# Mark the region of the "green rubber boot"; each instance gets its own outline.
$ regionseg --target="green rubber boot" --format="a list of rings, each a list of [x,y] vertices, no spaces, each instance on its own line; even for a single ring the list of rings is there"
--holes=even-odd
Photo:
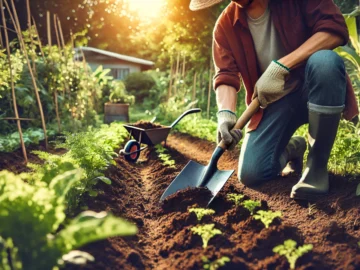
[[[329,180],[327,167],[328,161],[337,132],[341,115],[341,113],[331,114],[327,114],[309,111],[309,139],[310,149],[305,169],[300,180],[292,189],[290,197],[294,199],[309,200],[316,200],[318,197],[328,193],[329,187]]]
[[[283,176],[287,176],[291,174],[301,174],[303,167],[303,162],[304,154],[307,148],[307,146],[305,138],[300,136],[295,136],[290,139],[290,140],[281,158],[282,160],[279,162],[284,164],[282,165],[286,165],[281,174]]]

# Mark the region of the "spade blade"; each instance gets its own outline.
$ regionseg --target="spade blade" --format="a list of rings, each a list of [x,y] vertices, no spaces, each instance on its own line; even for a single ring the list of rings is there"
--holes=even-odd
[[[229,171],[215,170],[213,174],[210,178],[206,183],[201,183],[206,170],[208,169],[208,166],[205,166],[191,160],[183,169],[177,177],[173,181],[165,191],[161,197],[161,201],[180,190],[183,190],[189,188],[203,187],[207,187],[211,191],[212,195],[209,202],[210,203],[234,172],[233,170]]]

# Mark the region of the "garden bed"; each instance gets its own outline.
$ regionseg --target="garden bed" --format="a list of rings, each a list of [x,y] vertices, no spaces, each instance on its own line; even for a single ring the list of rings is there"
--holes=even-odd
[[[190,231],[191,227],[198,224],[195,215],[187,212],[188,207],[196,205],[204,206],[202,191],[189,190],[173,196],[164,204],[158,203],[162,193],[190,159],[206,165],[214,148],[214,144],[185,135],[171,135],[167,141],[169,153],[177,165],[171,168],[163,165],[154,151],[144,151],[137,164],[129,164],[121,158],[116,159],[116,166],[111,167],[106,174],[112,181],[111,187],[100,182],[101,193],[95,198],[88,199],[87,204],[91,210],[100,211],[106,210],[136,223],[140,232],[134,237],[122,238],[118,237],[95,243],[83,248],[95,257],[95,262],[75,269],[202,269],[203,265],[201,258],[205,255],[211,261],[226,256],[232,260],[221,269],[288,269],[289,266],[285,258],[273,253],[272,248],[291,238],[299,244],[313,244],[313,250],[299,259],[297,263],[297,269],[359,269],[360,265],[360,197],[355,196],[357,181],[349,181],[343,177],[330,175],[331,189],[329,195],[313,205],[294,201],[289,198],[291,188],[297,181],[297,177],[283,178],[271,181],[255,190],[247,188],[237,182],[236,173],[231,177],[210,207],[217,212],[211,217],[205,217],[203,223],[214,223],[216,228],[222,230],[222,235],[218,235],[211,239],[207,249],[203,251],[201,238]],[[282,211],[283,217],[272,224],[267,230],[259,220],[254,220],[247,210],[241,207],[236,208],[226,198],[226,194],[235,192],[244,194],[248,198],[261,201],[261,208],[265,210]],[[226,153],[220,162],[220,169],[237,169],[238,152]]]

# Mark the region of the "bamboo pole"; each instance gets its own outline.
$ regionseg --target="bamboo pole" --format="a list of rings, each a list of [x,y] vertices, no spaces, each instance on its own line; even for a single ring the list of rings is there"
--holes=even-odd
[[[53,21],[55,30],[57,43],[59,51],[59,52],[61,51],[61,47],[60,42],[59,33],[57,25],[57,16],[55,13],[53,16]]]
[[[167,99],[168,101],[171,97],[172,91],[173,84],[172,86],[173,78],[173,62],[171,57],[170,75],[169,86],[168,91],[168,95]]]
[[[52,45],[51,29],[51,26],[50,13],[51,12],[47,11],[47,36],[49,49],[49,53],[50,53]],[[14,0],[10,0],[12,1]]]
[[[208,94],[207,109],[207,117],[209,120],[210,116],[210,110],[211,96],[212,80],[212,71],[210,67],[209,72],[209,79]]]
[[[46,62],[44,51],[43,53],[42,43],[40,39],[39,33],[38,31],[34,17],[32,17],[34,27],[37,38],[37,39],[39,46],[39,47],[42,57],[45,63],[45,60]]]
[[[9,43],[8,35],[7,31],[4,31],[4,35],[6,44],[7,55],[9,64],[10,72],[11,87],[13,104],[14,108],[15,116],[17,124],[22,151],[24,158],[26,164],[28,160],[28,159],[25,145],[22,132],[21,123],[18,112],[17,107],[17,103],[14,84],[14,80],[12,70],[11,55]],[[5,27],[6,23],[5,16],[3,6],[3,2],[4,1],[0,0],[0,4],[2,20]]]
[[[45,144],[45,148],[48,149],[48,141],[46,129],[46,124],[42,106],[39,94],[39,91],[37,86],[35,77],[31,68],[31,66],[30,62],[26,48],[25,43],[22,36],[20,24],[16,9],[15,7],[14,0],[10,0],[11,2],[12,7],[14,15],[15,21],[13,22],[14,26],[16,26],[18,38],[19,38],[20,46],[23,50],[23,51],[28,67],[30,73],[35,94],[38,105],[41,118],[42,126],[44,133]],[[4,0],[10,13],[12,12],[11,11],[8,6],[7,1],[8,0]]]
[[[179,77],[179,73],[180,59],[180,52],[178,52],[176,67],[175,75],[174,78],[175,76],[174,89],[174,95],[177,95],[177,82]]]
[[[0,29],[0,45],[1,47],[0,48],[4,48],[4,42],[3,41],[1,27]],[[5,32],[5,29],[4,30]]]
[[[63,48],[65,49],[65,44],[63,32],[60,19],[58,17],[57,19],[59,32],[60,34],[61,43]]]
[[[29,34],[30,42],[32,51],[34,49],[34,45],[32,31],[31,16],[31,12],[29,0],[26,0],[27,14],[27,22]],[[34,74],[37,76],[36,65],[35,60],[35,56],[34,54],[31,55],[32,61]],[[35,49],[35,53],[36,55],[36,47]]]
[[[193,87],[192,98],[192,102],[194,102],[196,98],[196,90],[197,76],[197,72],[195,72],[193,80]]]

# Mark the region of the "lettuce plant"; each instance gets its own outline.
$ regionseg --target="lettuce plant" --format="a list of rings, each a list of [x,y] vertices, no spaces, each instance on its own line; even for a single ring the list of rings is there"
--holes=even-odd
[[[275,218],[283,216],[281,215],[283,214],[279,211],[273,212],[274,211],[269,211],[259,210],[253,217],[255,218],[253,219],[260,220],[265,226],[265,228],[269,228],[269,225],[272,223]]]
[[[261,205],[262,204],[258,201],[247,200],[242,203],[242,204],[245,208],[249,210],[251,215],[255,214],[254,213],[254,209],[255,211],[256,207],[260,207]]]
[[[136,234],[137,230],[136,226],[124,220],[103,212],[99,213],[88,211],[82,213],[64,226],[65,217],[65,198],[72,186],[82,179],[82,172],[79,168],[56,176],[50,181],[48,186],[41,184],[33,186],[25,182],[18,176],[6,171],[0,172],[0,237],[0,254],[6,254],[8,258],[16,258],[16,260],[0,260],[0,268],[9,269],[6,265],[11,263],[10,269],[15,269],[21,264],[23,269],[35,270],[42,269],[51,269],[74,257],[73,250],[78,248],[88,243],[114,236],[123,236]],[[77,257],[81,256],[86,259],[80,252]]]
[[[232,201],[235,205],[237,207],[239,206],[241,202],[244,197],[245,196],[241,194],[231,193],[227,195],[227,199],[230,201]]]
[[[298,258],[312,250],[313,246],[312,244],[306,244],[297,248],[297,244],[296,241],[289,239],[284,242],[284,243],[285,244],[279,245],[273,248],[273,252],[278,253],[278,254],[286,257],[290,265],[290,269],[295,269],[295,265]]]
[[[206,215],[212,215],[216,212],[215,211],[211,209],[197,208],[191,208],[188,210],[191,214],[193,212],[197,216],[197,220],[200,222],[202,218]]]
[[[202,239],[203,241],[203,248],[206,249],[208,245],[209,240],[215,236],[215,235],[222,234],[222,232],[218,229],[216,229],[214,228],[215,224],[207,224],[205,225],[199,226],[191,228],[191,232],[192,230],[194,234],[198,234]]]
[[[166,147],[165,149],[161,144],[155,146],[156,150],[156,152],[158,155],[158,156],[162,162],[162,164],[171,168],[175,168],[175,162],[167,152]]]
[[[203,256],[202,258],[203,264],[203,268],[207,270],[216,270],[221,267],[225,266],[227,262],[230,262],[230,258],[229,258],[225,256],[221,257],[221,258],[211,262],[206,256]]]

